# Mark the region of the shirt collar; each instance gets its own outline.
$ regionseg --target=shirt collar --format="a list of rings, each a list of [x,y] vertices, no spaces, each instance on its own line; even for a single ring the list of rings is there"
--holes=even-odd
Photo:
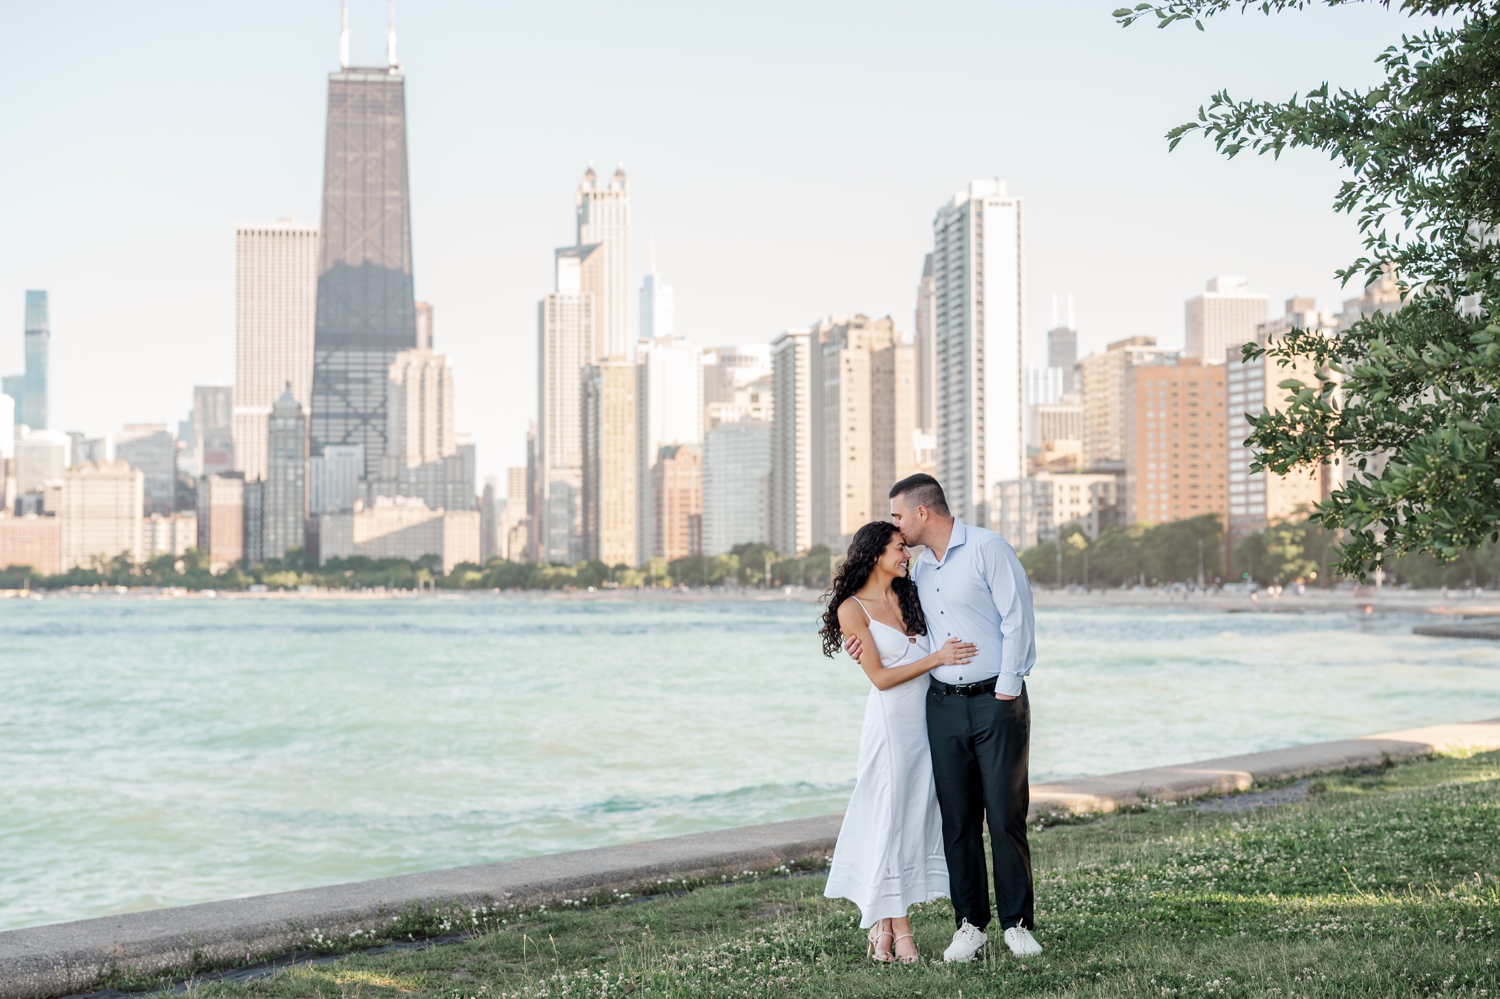
[[[966,538],[966,527],[961,520],[955,518],[943,561],[946,561],[953,549],[963,544]],[[940,564],[931,547],[927,546],[918,558],[934,565]]]

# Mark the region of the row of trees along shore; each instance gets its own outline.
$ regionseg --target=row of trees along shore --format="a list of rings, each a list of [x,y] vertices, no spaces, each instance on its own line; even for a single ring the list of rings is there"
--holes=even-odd
[[[178,588],[192,590],[241,591],[257,585],[276,591],[308,586],[339,590],[562,590],[709,587],[757,589],[790,585],[823,590],[840,560],[825,546],[815,546],[800,558],[785,558],[763,544],[750,543],[718,556],[695,555],[669,562],[655,558],[641,569],[589,560],[570,565],[518,563],[496,558],[484,565],[461,563],[445,575],[437,555],[415,560],[351,557],[317,565],[296,549],[284,559],[212,573],[206,556],[194,548],[180,557],[160,556],[137,564],[123,556],[49,577],[22,565],[0,570],[0,589],[58,590],[76,587]],[[1278,524],[1238,541],[1225,572],[1222,521],[1214,514],[1152,526],[1141,524],[1107,529],[1093,542],[1076,526],[1064,529],[1060,543],[1049,541],[1021,553],[1021,561],[1034,585],[1109,588],[1253,580],[1262,585],[1298,583],[1326,587],[1339,583],[1337,537],[1312,519]],[[1386,565],[1386,585],[1500,587],[1500,546],[1488,544],[1446,564],[1424,554],[1391,559]]]
[[[838,558],[825,546],[817,545],[800,557],[784,557],[761,543],[735,545],[730,553],[716,556],[695,555],[669,562],[656,557],[641,569],[586,559],[573,565],[519,563],[496,558],[485,564],[461,563],[444,575],[439,556],[427,556],[415,561],[358,557],[331,559],[321,566],[296,548],[285,557],[250,566],[235,566],[213,573],[206,554],[192,548],[181,556],[161,555],[136,564],[126,555],[46,576],[25,565],[0,570],[0,589],[57,590],[76,587],[144,587],[236,591],[256,586],[285,591],[303,586],[351,590],[377,589],[548,590],[603,588],[731,587],[758,588],[793,585],[819,589],[827,587]]]
[[[1284,522],[1241,538],[1233,547],[1225,573],[1223,525],[1218,515],[1211,514],[1157,525],[1138,524],[1106,529],[1092,542],[1078,526],[1064,528],[1060,542],[1048,541],[1019,554],[1032,584],[1043,587],[1062,585],[1107,588],[1136,585],[1163,585],[1253,581],[1263,586],[1293,584],[1330,588],[1352,578],[1340,574],[1340,537],[1312,518]],[[1456,587],[1500,587],[1500,547],[1490,542],[1447,561],[1420,552],[1384,560],[1385,585],[1410,585],[1417,588]]]

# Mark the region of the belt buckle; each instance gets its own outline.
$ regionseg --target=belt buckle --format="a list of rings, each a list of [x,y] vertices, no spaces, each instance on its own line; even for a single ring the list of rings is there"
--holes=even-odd
[[[955,685],[954,691],[961,696],[975,696],[981,692],[982,683],[968,683],[970,684]]]

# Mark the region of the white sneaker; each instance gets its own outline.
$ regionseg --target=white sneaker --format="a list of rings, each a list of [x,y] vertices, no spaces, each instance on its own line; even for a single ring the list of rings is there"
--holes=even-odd
[[[965,919],[955,933],[952,942],[944,953],[944,962],[953,962],[966,963],[972,961],[977,953],[988,942],[984,931],[973,926]]]
[[[1043,952],[1043,948],[1035,939],[1029,930],[1023,926],[1017,925],[1004,930],[1003,939],[1010,950],[1016,957],[1026,957],[1039,955]]]

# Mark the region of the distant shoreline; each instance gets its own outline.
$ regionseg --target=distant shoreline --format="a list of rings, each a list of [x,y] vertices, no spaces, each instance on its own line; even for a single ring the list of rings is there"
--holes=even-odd
[[[1301,594],[1284,594],[1155,590],[1034,590],[1037,609],[1161,609],[1209,613],[1293,613],[1432,614],[1455,618],[1500,616],[1500,591],[1481,591],[1477,596],[1467,590],[1407,590],[1364,586],[1350,589],[1309,590]],[[799,587],[769,590],[745,589],[688,589],[504,590],[311,589],[307,590],[225,591],[103,586],[50,591],[0,590],[0,599],[263,600],[354,600],[517,600],[700,603],[732,601],[817,604],[822,591]]]

